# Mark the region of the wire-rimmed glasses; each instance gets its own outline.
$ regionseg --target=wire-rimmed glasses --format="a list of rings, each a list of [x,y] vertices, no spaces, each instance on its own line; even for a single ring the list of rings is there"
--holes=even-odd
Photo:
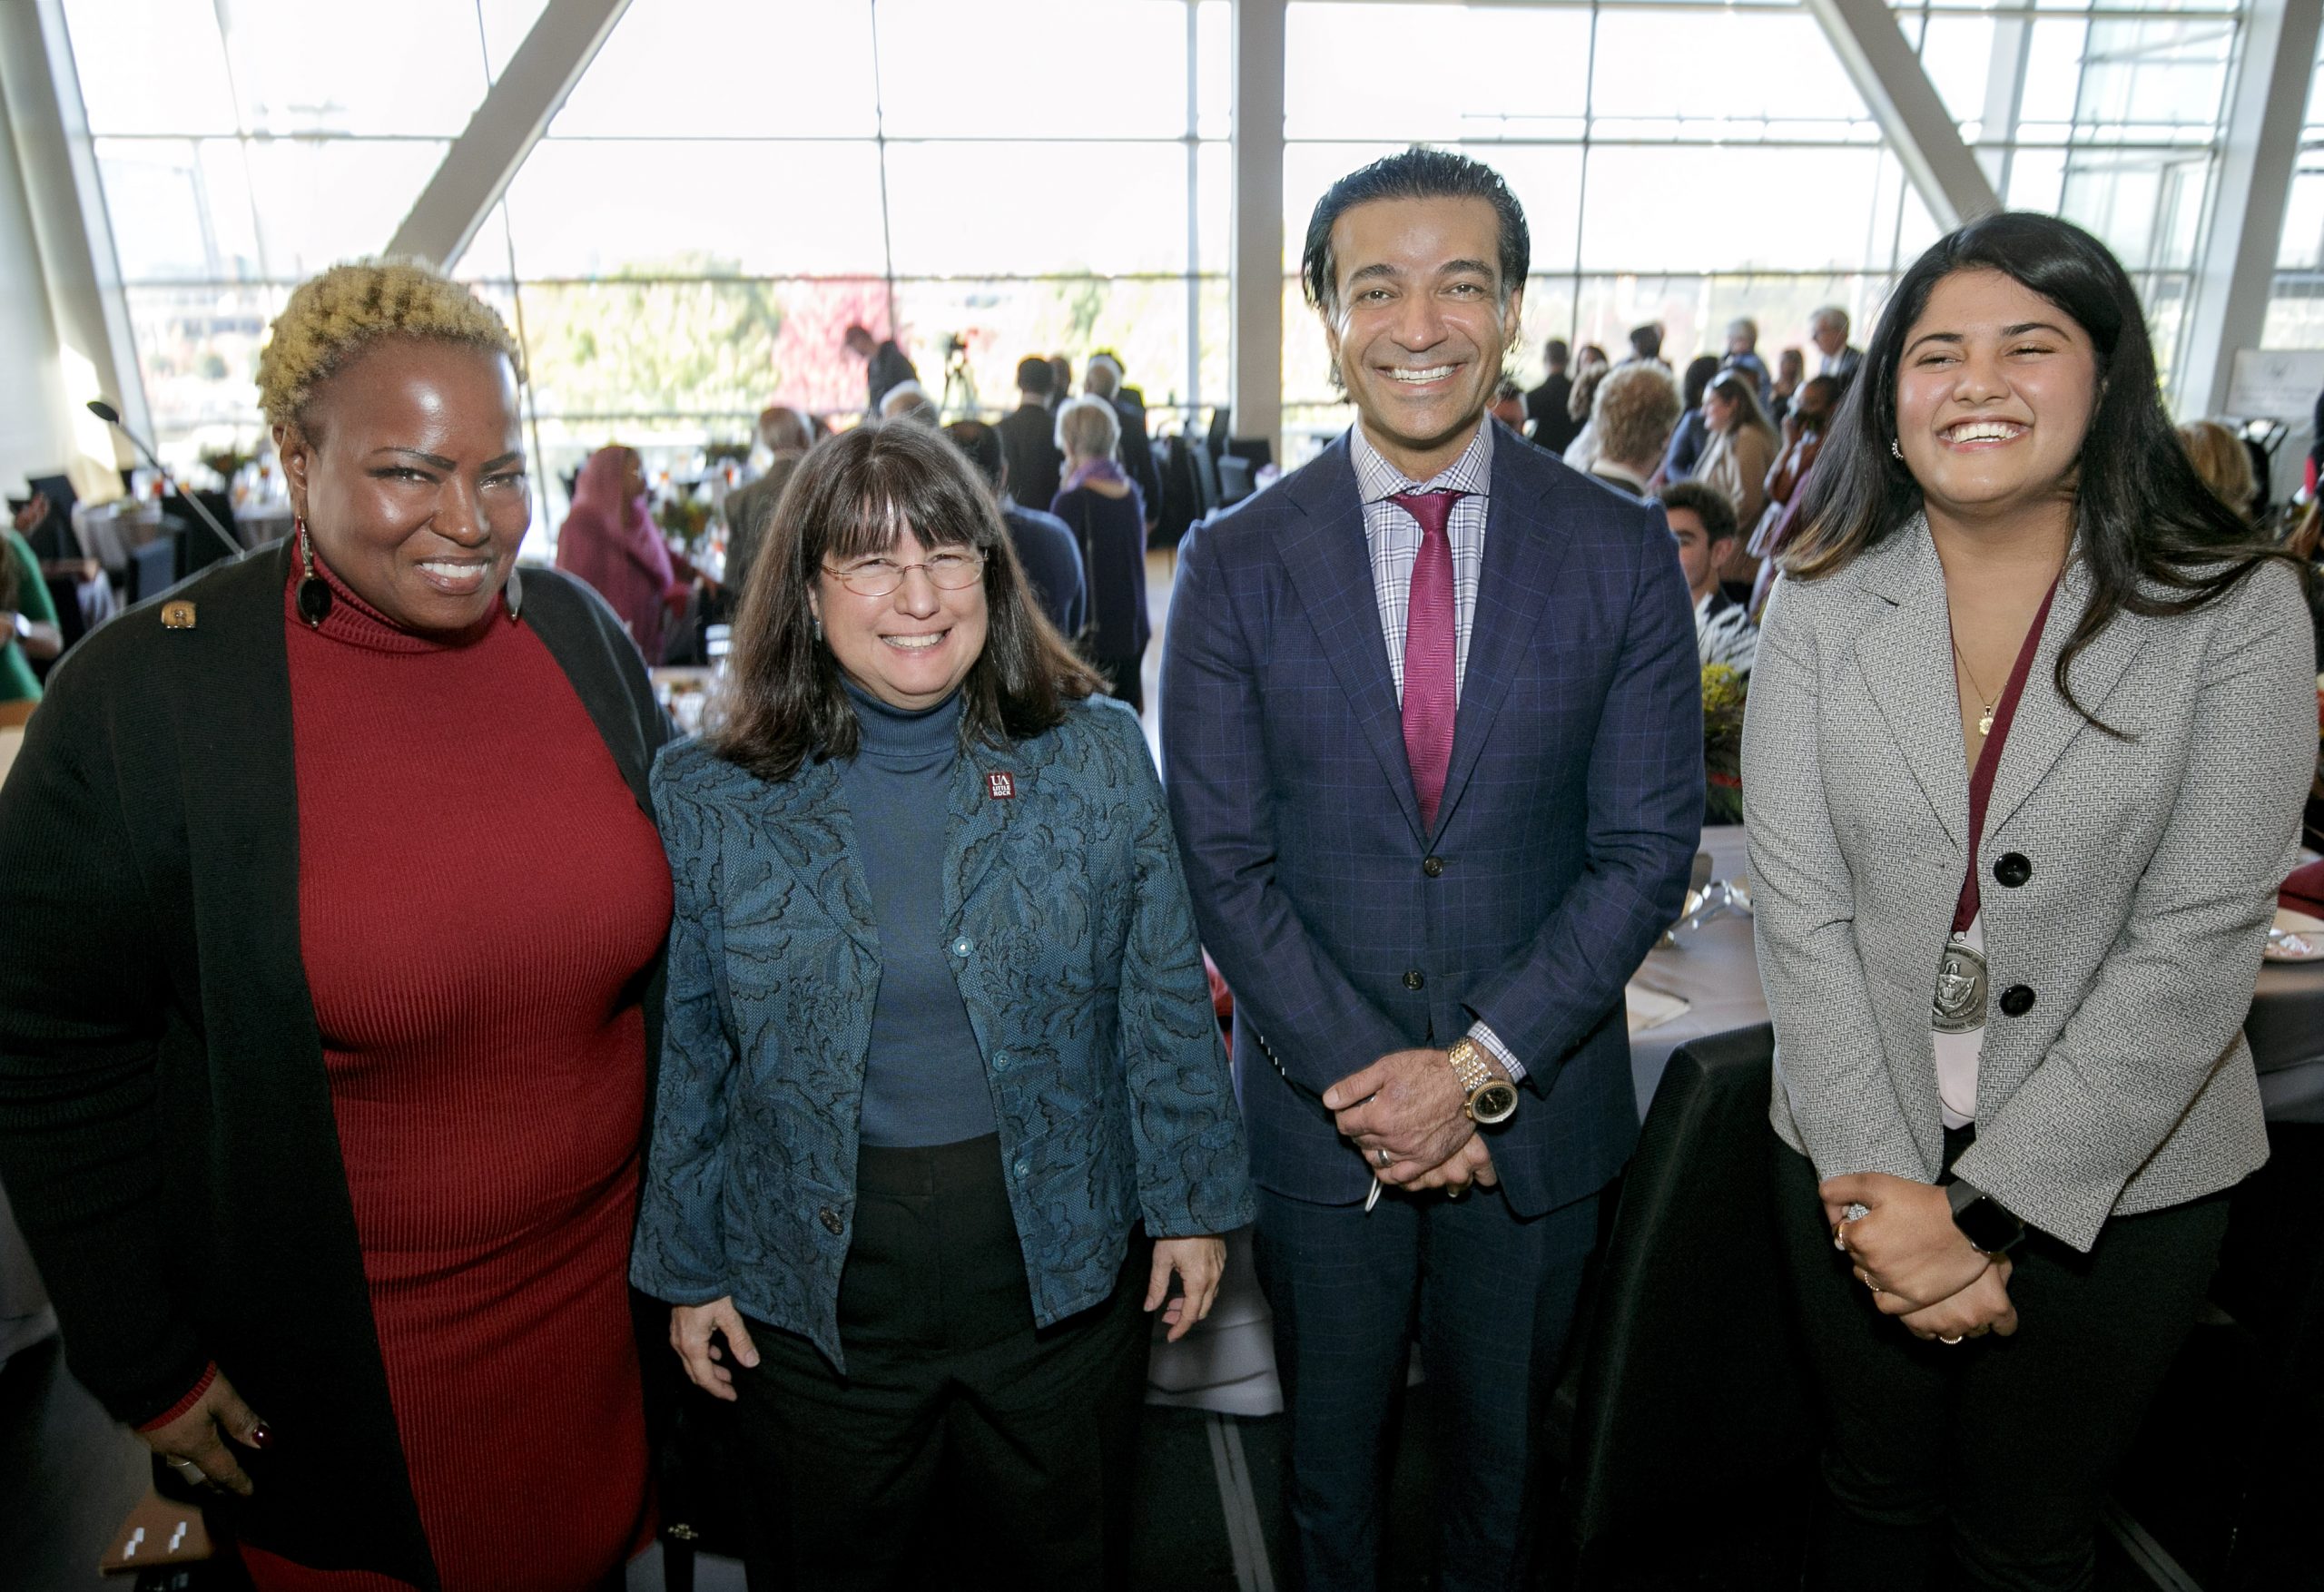
[[[902,562],[878,556],[860,560],[842,569],[826,565],[823,569],[852,593],[867,597],[887,596],[897,591],[909,571],[922,569],[932,585],[940,590],[961,590],[979,583],[986,562],[982,552],[972,547],[945,548],[921,561]]]

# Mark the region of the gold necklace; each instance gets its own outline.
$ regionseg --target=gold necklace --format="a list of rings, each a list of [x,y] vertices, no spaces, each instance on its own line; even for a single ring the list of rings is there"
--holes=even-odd
[[[1965,676],[1968,681],[1982,707],[1982,713],[1977,724],[1978,732],[1981,738],[1990,735],[1995,714],[1994,702],[1988,698],[1974,676],[1958,645],[1957,639],[1952,641],[1952,649]]]

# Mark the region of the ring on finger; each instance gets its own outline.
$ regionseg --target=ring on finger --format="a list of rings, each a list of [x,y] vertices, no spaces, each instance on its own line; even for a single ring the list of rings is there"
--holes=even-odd
[[[192,1476],[202,1475],[201,1468],[195,1461],[181,1457],[164,1456],[165,1462],[182,1473]]]
[[[1392,1155],[1386,1148],[1381,1148],[1374,1151],[1374,1157],[1377,1165],[1384,1170],[1392,1165]]]
[[[1940,1335],[1939,1341],[1947,1345],[1957,1345],[1964,1341],[1965,1334],[1951,1334],[1949,1335]]]

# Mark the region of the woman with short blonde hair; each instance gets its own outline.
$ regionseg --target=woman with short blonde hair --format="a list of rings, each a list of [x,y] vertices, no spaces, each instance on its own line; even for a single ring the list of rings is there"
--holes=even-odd
[[[1055,429],[1057,444],[1065,456],[1064,482],[1049,508],[1074,534],[1082,554],[1091,619],[1081,643],[1086,654],[1104,676],[1112,695],[1143,712],[1142,662],[1151,634],[1147,594],[1145,523],[1147,510],[1141,491],[1114,458],[1121,432],[1118,414],[1107,400],[1086,396],[1068,400],[1059,409]]]
[[[2179,440],[2205,486],[2237,516],[2249,519],[2257,496],[2257,481],[2249,447],[2228,427],[2208,418],[2183,423],[2176,428]]]

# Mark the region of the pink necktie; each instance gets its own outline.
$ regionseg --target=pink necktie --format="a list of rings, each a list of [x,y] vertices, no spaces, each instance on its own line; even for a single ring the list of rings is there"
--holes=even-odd
[[[1467,494],[1457,492],[1398,493],[1390,499],[1409,512],[1422,527],[1423,539],[1413,566],[1403,656],[1402,727],[1424,830],[1433,829],[1447,775],[1456,718],[1457,664],[1453,568],[1447,526],[1453,505]]]

